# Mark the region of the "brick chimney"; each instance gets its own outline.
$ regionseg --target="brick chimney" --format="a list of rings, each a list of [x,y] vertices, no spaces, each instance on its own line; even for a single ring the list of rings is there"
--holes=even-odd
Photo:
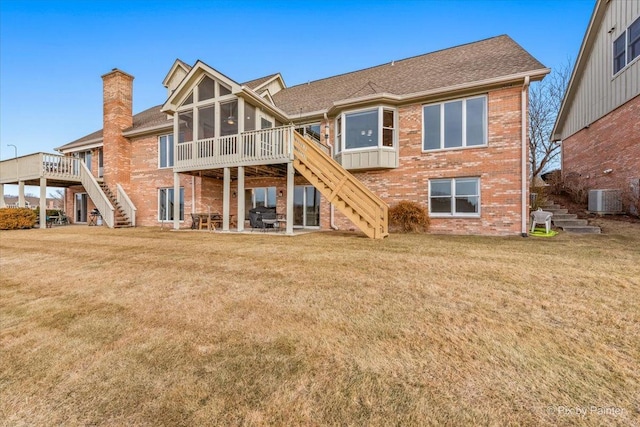
[[[104,165],[104,181],[110,187],[115,187],[115,183],[128,184],[130,175],[130,142],[122,135],[122,131],[133,126],[132,105],[132,94],[134,77],[118,69],[113,69],[112,71],[102,76],[103,82],[103,143]]]

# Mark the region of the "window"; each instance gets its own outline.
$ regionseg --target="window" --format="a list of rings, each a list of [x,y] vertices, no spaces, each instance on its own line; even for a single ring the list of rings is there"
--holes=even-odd
[[[261,207],[276,207],[276,187],[264,187],[262,188],[255,188],[251,190],[252,194],[252,208]]]
[[[183,102],[178,110],[178,143],[183,143],[213,138],[238,133],[238,127],[238,101],[231,95],[231,90],[209,76],[203,76],[194,89],[188,95],[187,99]]]
[[[215,105],[210,105],[205,107],[200,107],[198,110],[198,133],[197,138],[202,139],[213,138],[215,135]]]
[[[89,151],[85,151],[80,153],[80,158],[85,162],[86,166],[91,173],[92,171],[92,153],[89,149]]]
[[[159,168],[164,168],[173,167],[174,163],[173,138],[173,134],[163,135],[159,137],[159,146],[158,150],[159,154]]]
[[[273,187],[262,187],[245,190],[245,219],[249,220],[249,210],[258,207],[265,207],[276,208],[276,186]]]
[[[302,135],[310,138],[318,142],[322,141],[321,140],[321,127],[320,123],[316,123],[312,124],[307,124],[296,128],[295,130]]]
[[[487,145],[487,96],[482,96],[423,106],[423,151]]]
[[[628,36],[628,40],[627,57],[628,55],[627,63],[629,63],[637,57],[640,56],[640,17],[635,20],[627,30]]]
[[[613,49],[614,53],[614,74],[620,71],[626,64],[626,57],[625,44],[626,32],[619,37],[614,41]]]
[[[613,74],[616,74],[640,55],[640,16],[613,42]]]
[[[158,221],[171,221],[175,218],[173,217],[174,199],[174,188],[159,188],[158,207]],[[179,220],[182,221],[184,220],[184,189],[182,186],[180,189],[180,216]]]
[[[245,117],[244,120],[244,131],[252,131],[256,129],[256,111],[254,106],[245,102],[244,107],[244,113]]]
[[[193,141],[193,110],[187,110],[189,111],[182,112],[178,114],[179,139],[178,142],[181,143]]]
[[[380,107],[370,110],[342,114],[336,121],[337,136],[337,146],[342,150],[348,150],[374,148],[382,147],[393,148],[395,144],[395,110]]]
[[[453,178],[451,179],[438,179],[430,180],[429,185],[429,210],[431,215],[436,216],[479,216],[480,208],[480,197],[479,178]]]
[[[220,104],[220,136],[232,135],[238,133],[238,120],[237,116],[238,108],[238,103],[237,99],[232,101]]]
[[[205,76],[202,81],[198,85],[198,101],[202,101],[214,98],[215,94],[215,81],[207,76]]]

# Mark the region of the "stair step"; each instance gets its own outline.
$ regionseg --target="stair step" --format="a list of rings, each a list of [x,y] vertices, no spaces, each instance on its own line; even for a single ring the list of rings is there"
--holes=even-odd
[[[591,234],[601,234],[601,228],[596,226],[591,226],[585,225],[587,226],[567,226],[561,227],[564,231],[572,233]]]
[[[587,226],[589,222],[585,219],[555,219],[551,218],[553,223],[556,227],[578,226]]]
[[[557,214],[566,214],[568,213],[568,209],[564,208],[543,208],[544,211],[550,212],[554,214],[554,216]]]
[[[568,214],[570,213],[562,214],[556,214],[554,213],[552,217],[552,221],[561,220],[570,220],[577,219],[577,215],[575,214]]]

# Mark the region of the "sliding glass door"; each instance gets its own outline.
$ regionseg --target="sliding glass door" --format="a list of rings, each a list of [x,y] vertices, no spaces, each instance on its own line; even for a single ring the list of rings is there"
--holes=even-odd
[[[294,226],[299,227],[320,227],[320,193],[312,186],[296,186],[294,190]]]

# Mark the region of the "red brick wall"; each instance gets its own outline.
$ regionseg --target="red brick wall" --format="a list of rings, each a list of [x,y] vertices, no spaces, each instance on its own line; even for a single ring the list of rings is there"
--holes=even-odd
[[[103,138],[104,160],[104,181],[115,193],[115,184],[119,183],[123,186],[129,182],[130,170],[130,142],[122,135],[122,131],[132,126],[132,89],[133,77],[116,69],[111,72],[102,76],[103,80]]]
[[[477,218],[432,218],[430,231],[435,233],[508,235],[521,233],[521,87],[514,87],[488,92],[488,147],[428,152],[422,152],[422,105],[412,105],[399,108],[400,148],[398,168],[394,169],[354,173],[365,185],[392,206],[402,200],[416,201],[428,209],[428,179],[468,177],[480,177],[481,193],[481,216]],[[345,217],[337,212],[336,223],[342,229],[353,229],[353,224]]]
[[[588,189],[608,189],[613,188],[628,191],[631,179],[640,179],[640,96],[637,96],[622,106],[566,139],[562,143],[562,167],[564,177],[575,172]],[[609,173],[603,173],[609,169],[613,171]]]
[[[488,147],[422,153],[422,104],[399,107],[399,122],[400,168],[355,173],[368,187],[391,205],[406,199],[416,201],[428,208],[428,179],[440,178],[481,177],[481,216],[477,218],[432,218],[431,232],[439,233],[507,235],[520,233],[521,166],[521,88],[517,86],[488,92]],[[126,148],[121,143],[121,129],[127,124],[116,114],[107,119],[107,110],[119,111],[120,103],[113,101],[113,107],[106,107],[109,102],[105,100],[105,181],[111,183],[120,182],[137,208],[138,225],[157,225],[158,188],[173,187],[173,172],[169,169],[158,169],[158,136],[136,138],[126,142]],[[189,227],[191,223],[189,216],[190,212],[222,211],[222,180],[181,175],[181,184],[185,189],[185,220],[181,227]],[[286,213],[286,178],[245,178],[245,188],[276,186],[278,211]],[[330,205],[322,197],[321,214],[321,228],[330,228]],[[353,229],[353,223],[336,211],[336,224],[342,229]],[[111,90],[107,81],[110,75],[118,79],[117,89],[126,80],[120,72],[105,76],[105,99]],[[231,214],[237,211],[237,198],[231,198]],[[126,165],[108,168],[108,164],[113,165],[114,160],[113,156]],[[106,131],[106,124],[111,120],[119,124]],[[306,185],[304,178],[296,176],[296,185]],[[230,191],[237,191],[237,182],[233,180]],[[333,141],[333,120],[330,120],[331,134],[330,141]],[[114,141],[107,150],[107,139]]]
[[[159,147],[157,135],[136,138],[132,138],[130,144],[131,155],[130,159],[131,171],[130,180],[121,184],[136,207],[136,226],[157,226],[162,224],[158,219],[158,208],[159,188],[173,188],[174,183],[173,172],[170,168],[159,169]],[[195,188],[199,187],[200,177],[193,177],[189,175],[180,174],[180,185],[185,189],[185,220],[181,223],[181,227],[190,227],[190,215],[194,201],[192,195],[193,182],[197,183]],[[177,203],[178,198],[174,196]]]

